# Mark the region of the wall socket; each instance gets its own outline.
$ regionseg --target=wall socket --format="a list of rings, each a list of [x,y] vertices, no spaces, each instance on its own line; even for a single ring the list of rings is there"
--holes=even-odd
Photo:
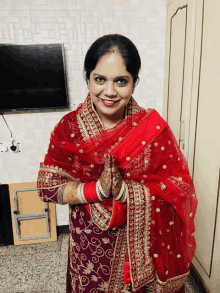
[[[7,141],[0,141],[0,154],[13,153],[22,153],[22,148],[21,141],[17,140],[11,140]],[[15,151],[11,150],[11,146],[15,145],[16,149]]]

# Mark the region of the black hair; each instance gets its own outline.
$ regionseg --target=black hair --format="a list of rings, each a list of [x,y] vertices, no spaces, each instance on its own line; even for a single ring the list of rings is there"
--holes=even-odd
[[[110,35],[105,35],[96,40],[90,47],[87,52],[85,57],[84,66],[84,77],[87,83],[90,77],[90,74],[94,69],[102,56],[111,52],[114,48],[119,51],[125,63],[126,69],[133,77],[134,85],[138,79],[139,82],[139,78],[138,76],[141,65],[141,60],[137,49],[135,45],[126,37],[122,35],[118,34],[108,34]]]

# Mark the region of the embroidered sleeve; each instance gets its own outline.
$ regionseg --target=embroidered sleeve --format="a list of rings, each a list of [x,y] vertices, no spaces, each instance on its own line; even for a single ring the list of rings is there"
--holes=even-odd
[[[63,195],[66,184],[61,185],[56,187],[47,188],[43,189],[38,189],[38,194],[41,200],[45,202],[54,202],[52,203],[64,205],[63,199]]]
[[[105,198],[100,198],[101,194],[97,187],[97,183],[96,181],[92,181],[92,182],[80,184],[77,188],[77,194],[73,194],[72,190],[73,186],[66,186],[69,184],[68,183],[60,185],[60,186],[45,188],[38,188],[38,194],[42,201],[47,202],[52,202],[54,203],[63,205],[68,203],[71,204],[82,204],[96,202],[103,201],[104,199]],[[66,193],[67,191],[65,203],[64,202],[63,197],[64,191],[66,187],[67,187]]]

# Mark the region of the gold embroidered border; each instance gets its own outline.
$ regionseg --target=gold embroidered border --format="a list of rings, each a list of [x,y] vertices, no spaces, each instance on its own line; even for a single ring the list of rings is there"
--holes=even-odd
[[[91,215],[94,223],[102,230],[107,230],[109,226],[111,218],[111,213],[110,213],[103,208],[99,203],[93,203],[95,204],[90,204]]]
[[[40,172],[41,171],[57,174],[60,175],[64,177],[68,177],[69,179],[76,180],[76,179],[63,170],[63,169],[56,166],[56,167],[48,165],[41,164],[40,168]]]
[[[150,234],[151,212],[151,207],[149,195],[149,189],[135,181],[131,181],[127,183],[129,192],[128,203],[128,246],[129,256],[131,267],[131,271],[132,289],[135,291],[154,279],[155,277],[153,261],[150,255]]]
[[[137,103],[133,97],[132,96],[127,106],[127,116],[133,115],[141,111],[143,108],[140,107]]]
[[[149,189],[135,181],[127,181],[129,195],[128,200],[128,223],[123,226],[123,230],[119,232],[116,244],[111,276],[107,293],[120,292],[123,288],[123,281],[124,261],[127,248],[129,253],[131,278],[132,282],[132,290],[135,291],[155,279],[155,275],[153,261],[150,257],[150,249],[149,242],[151,216],[151,206],[149,194]]]
[[[52,187],[66,183],[70,181],[78,181],[78,180],[70,175],[61,168],[56,167],[48,165],[41,164],[40,169],[38,175],[37,184],[37,188],[45,188]]]
[[[108,289],[105,293],[116,293],[121,292],[124,286],[123,280],[124,278],[124,273],[123,275],[124,269],[124,263],[125,257],[127,250],[127,226],[126,224],[119,228],[114,253],[113,261],[110,278],[109,281],[109,285]]]
[[[102,123],[100,119],[100,118],[95,110],[90,96],[88,95],[77,115],[77,123],[81,133],[83,140],[85,140],[96,135],[102,131],[104,130]],[[139,112],[143,110],[132,97],[131,98],[126,108],[125,118],[126,118]]]
[[[189,274],[189,272],[182,275],[172,278],[169,279],[165,282],[160,281],[158,277],[156,274],[156,279],[151,283],[147,285],[146,286],[147,290],[149,288],[154,291],[149,291],[149,292],[166,293],[176,292],[180,290],[183,286]]]
[[[37,188],[40,189],[45,189],[60,185],[66,183],[70,181],[71,180],[58,178],[57,179],[53,177],[53,174],[49,173],[39,173],[38,175],[37,184]]]
[[[89,138],[90,137],[87,131],[82,119],[81,118],[79,114],[77,116],[77,120],[80,131],[82,136],[83,136],[83,140],[85,140]]]
[[[92,104],[90,96],[88,95],[82,107],[79,111],[77,115],[77,121],[82,135],[84,140],[87,138],[94,136],[100,132],[102,130],[103,130],[99,121],[98,116],[97,118],[98,115],[92,106]]]

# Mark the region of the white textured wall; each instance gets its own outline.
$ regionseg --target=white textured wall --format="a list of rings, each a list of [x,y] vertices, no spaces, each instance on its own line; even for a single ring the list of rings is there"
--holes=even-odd
[[[163,84],[165,41],[166,0],[62,0],[0,0],[0,42],[16,44],[40,44],[63,43],[65,50],[69,98],[72,112],[85,99],[88,92],[83,75],[83,65],[85,55],[90,45],[98,38],[106,34],[118,33],[130,38],[137,48],[141,57],[142,65],[140,75],[140,81],[133,95],[139,105],[145,108],[154,108],[162,115]],[[4,116],[13,134],[13,139],[21,140],[23,150],[22,154],[11,153],[0,154],[0,183],[5,184],[24,182],[36,182],[39,164],[43,159],[49,143],[50,134],[54,126],[67,112],[58,110],[51,113],[44,112],[38,113],[6,114]],[[57,205],[57,225],[63,225],[68,224],[68,206]],[[0,117],[0,140],[10,140],[10,134],[2,117]]]

